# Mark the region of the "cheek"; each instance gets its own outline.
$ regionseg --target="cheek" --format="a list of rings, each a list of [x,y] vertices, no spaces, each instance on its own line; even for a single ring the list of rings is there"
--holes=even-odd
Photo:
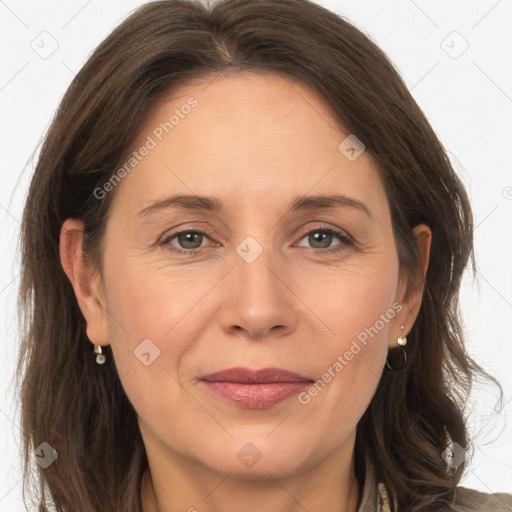
[[[335,341],[326,345],[326,349],[349,350],[353,340],[357,340],[363,345],[367,342],[384,343],[387,338],[390,323],[402,306],[395,302],[398,279],[398,262],[392,253],[387,259],[383,254],[374,264],[356,265],[326,280],[329,284],[327,288],[324,287],[321,294],[319,289],[315,292],[317,296],[323,295],[322,302],[318,305],[321,316],[333,335],[329,338]]]
[[[330,300],[326,302],[322,311],[322,318],[335,335],[324,336],[324,342],[316,350],[318,360],[322,362],[319,379],[302,397],[303,403],[319,399],[325,411],[329,411],[332,421],[346,423],[348,418],[353,419],[355,425],[371,400],[381,376],[387,352],[390,325],[403,306],[394,300],[398,276],[397,262],[390,258],[389,263],[376,266],[365,274],[353,272],[347,274],[336,283],[337,292],[331,287],[327,294]]]
[[[167,279],[163,280],[155,270],[121,257],[122,250],[110,254],[104,269],[105,279],[109,284],[106,294],[108,309],[106,320],[108,324],[110,340],[117,370],[127,395],[137,411],[141,416],[154,415],[158,416],[158,397],[163,396],[171,397],[176,396],[175,383],[171,376],[175,374],[175,368],[180,355],[186,351],[188,343],[186,336],[179,336],[180,329],[187,324],[183,321],[190,306],[183,294],[183,288],[175,281]]]
[[[183,327],[180,323],[198,298],[198,283],[189,278],[184,277],[184,272],[179,270],[171,271],[162,267],[162,262],[154,263],[151,258],[123,257],[123,250],[118,250],[111,253],[105,271],[111,284],[108,296],[109,311],[111,315],[108,320],[118,334],[116,338],[132,350],[145,339],[152,339],[158,346],[163,345],[163,340],[173,336],[173,332]]]
[[[187,330],[187,312],[191,307],[191,302],[195,297],[195,293],[190,292],[187,299],[183,292],[184,288],[145,273],[139,273],[133,268],[125,272],[122,264],[112,269],[111,282],[115,282],[110,291],[109,306],[109,328],[116,367],[124,389],[138,416],[145,422],[154,426],[164,426],[169,424],[169,412],[183,410],[190,406],[184,399],[188,396],[182,392],[182,386],[176,379],[176,369],[181,358],[188,351],[193,339]]]

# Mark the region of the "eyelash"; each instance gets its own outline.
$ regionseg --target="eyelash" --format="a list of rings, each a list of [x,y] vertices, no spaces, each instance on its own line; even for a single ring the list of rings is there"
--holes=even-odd
[[[355,240],[343,231],[324,225],[322,225],[309,230],[302,234],[299,241],[312,233],[322,232],[338,237],[341,243],[333,248],[319,249],[312,248],[311,250],[318,254],[332,254],[350,247],[356,246]],[[187,249],[180,249],[173,246],[169,248],[171,246],[170,241],[182,233],[193,233],[205,235],[209,238],[212,239],[209,232],[205,231],[190,229],[185,229],[171,234],[164,239],[158,244],[161,246],[166,246],[172,251],[180,254],[195,255],[203,248],[185,250]]]

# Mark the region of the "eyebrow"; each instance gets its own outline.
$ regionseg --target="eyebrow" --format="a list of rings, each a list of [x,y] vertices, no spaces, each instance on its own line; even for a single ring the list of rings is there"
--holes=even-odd
[[[178,194],[155,202],[139,211],[135,217],[140,217],[148,215],[154,212],[171,208],[175,208],[197,212],[206,212],[221,213],[224,209],[222,201],[214,197],[193,195]],[[360,201],[341,194],[330,194],[328,195],[300,195],[295,198],[288,209],[287,213],[299,211],[310,211],[335,208],[339,207],[352,209],[362,211],[372,219],[372,214],[368,206],[364,203]]]

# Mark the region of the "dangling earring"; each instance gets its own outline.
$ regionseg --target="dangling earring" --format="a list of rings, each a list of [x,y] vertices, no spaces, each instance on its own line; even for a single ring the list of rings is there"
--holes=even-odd
[[[407,344],[407,338],[405,337],[399,337],[397,340],[398,344],[403,347]],[[406,326],[402,325],[400,327],[401,331],[403,331],[405,327]],[[405,353],[405,348],[404,351]]]
[[[96,363],[100,365],[104,364],[106,360],[106,358],[104,354],[102,354],[102,350],[101,345],[94,344],[94,352],[97,354],[96,359]]]
[[[398,337],[397,342],[400,346],[402,352],[403,360],[402,364],[397,367],[389,364],[389,351],[386,360],[386,365],[388,369],[395,371],[403,369],[406,366],[407,362],[407,354],[405,348],[404,348],[407,343],[407,338],[405,337]],[[403,332],[404,328],[404,325],[399,326]]]

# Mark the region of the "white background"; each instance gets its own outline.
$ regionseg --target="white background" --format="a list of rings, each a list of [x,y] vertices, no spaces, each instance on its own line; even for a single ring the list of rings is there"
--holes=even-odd
[[[509,321],[512,316],[512,276],[510,270],[512,247],[512,2],[508,0],[435,0],[399,0],[386,2],[375,0],[332,0],[318,2],[345,16],[371,37],[392,59],[440,138],[469,191],[475,215],[478,272],[476,281],[467,278],[463,285],[462,307],[470,354],[486,369],[501,381],[505,394],[503,412],[491,417],[497,393],[491,388],[478,389],[469,420],[477,442],[472,462],[461,484],[487,492],[512,491],[512,425],[505,423],[512,417],[512,338]],[[1,157],[0,214],[0,348],[0,512],[22,512],[20,466],[18,458],[19,434],[18,407],[14,402],[12,378],[19,345],[15,307],[19,276],[17,245],[22,206],[41,140],[61,98],[73,77],[93,50],[130,11],[145,2],[133,0],[65,0],[32,1],[0,0],[1,65],[0,70],[0,153]],[[58,45],[53,55],[43,59],[33,49],[37,44],[42,48],[41,37],[47,51]]]

